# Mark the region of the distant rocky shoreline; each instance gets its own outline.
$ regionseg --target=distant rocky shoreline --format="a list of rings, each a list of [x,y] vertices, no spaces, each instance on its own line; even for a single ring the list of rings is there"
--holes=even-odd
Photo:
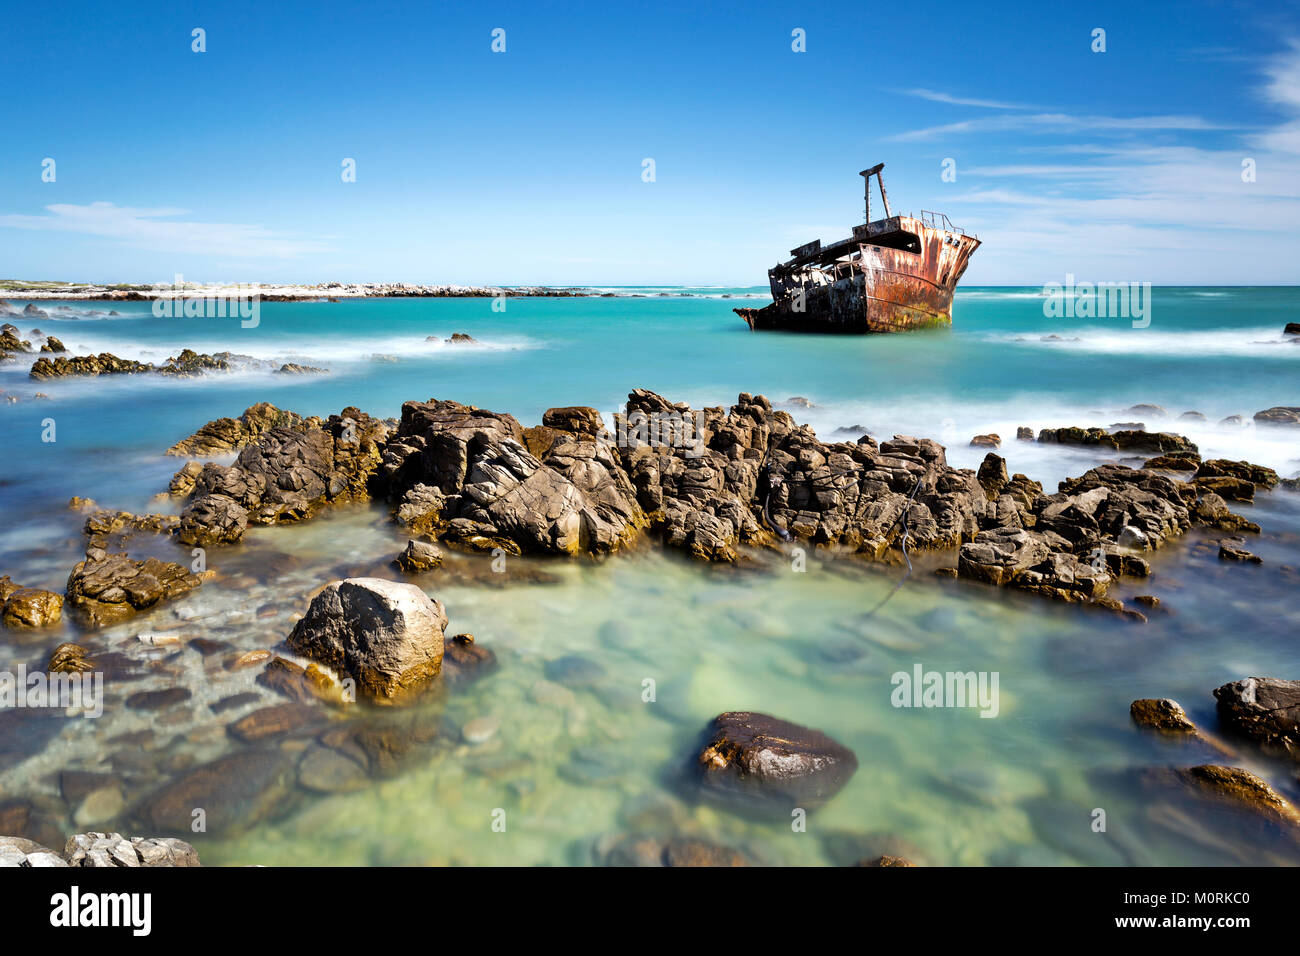
[[[367,283],[327,283],[315,285],[280,284],[267,285],[255,284],[186,284],[182,286],[133,284],[29,283],[13,282],[0,286],[0,295],[20,299],[116,301],[151,301],[157,299],[247,297],[255,293],[264,302],[328,301],[358,298],[552,297],[586,297],[615,296],[619,294],[585,287],[520,286],[466,286],[451,284]]]

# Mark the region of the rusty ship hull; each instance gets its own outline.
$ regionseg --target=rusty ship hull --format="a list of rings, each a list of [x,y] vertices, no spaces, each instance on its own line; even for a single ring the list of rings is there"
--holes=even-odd
[[[922,212],[920,216],[889,215],[885,198],[886,218],[854,227],[851,237],[824,247],[819,239],[791,251],[791,259],[768,270],[773,303],[761,309],[735,308],[752,330],[776,330],[858,334],[898,332],[951,326],[953,294],[980,241],[955,227],[941,214]],[[874,167],[863,176],[877,175],[882,167]]]

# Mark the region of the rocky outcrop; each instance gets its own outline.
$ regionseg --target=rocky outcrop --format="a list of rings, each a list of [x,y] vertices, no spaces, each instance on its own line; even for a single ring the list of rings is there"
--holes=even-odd
[[[1300,681],[1252,677],[1222,685],[1214,691],[1220,719],[1224,725],[1235,732],[1256,742],[1268,750],[1300,760]]]
[[[274,426],[262,433],[255,442],[245,446],[232,466],[207,463],[194,479],[193,498],[181,514],[179,537],[183,543],[203,545],[228,543],[241,537],[248,524],[270,524],[307,519],[329,502],[367,499],[371,480],[380,463],[380,451],[388,437],[388,425],[352,407],[316,426]]]
[[[121,553],[110,553],[93,548],[88,550],[86,559],[76,565],[70,575],[67,586],[67,596],[72,605],[93,624],[100,625],[123,619],[138,611],[189,592],[201,584],[200,577],[181,565],[152,558],[136,561]]]
[[[644,389],[633,390],[611,436],[596,409],[584,405],[549,409],[536,428],[525,429],[514,417],[450,401],[407,402],[394,428],[350,408],[324,422],[309,419],[269,426],[285,414],[271,406],[254,406],[240,418],[214,421],[172,450],[184,453],[244,447],[235,464],[183,468],[172,480],[173,493],[193,495],[181,517],[181,540],[198,544],[238,540],[247,525],[301,520],[337,498],[386,497],[413,540],[433,540],[472,550],[546,554],[607,553],[626,547],[648,530],[666,545],[706,561],[738,562],[749,548],[778,548],[793,540],[879,559],[898,549],[960,550],[957,571],[961,576],[1117,609],[1105,590],[1114,576],[1150,573],[1144,553],[1197,525],[1233,532],[1259,529],[1227,508],[1224,494],[1241,501],[1270,480],[1267,468],[1219,460],[1202,463],[1195,445],[1179,435],[1128,429],[1045,429],[1038,439],[1153,454],[1149,469],[1106,464],[1061,484],[1053,495],[1022,474],[1009,474],[1005,460],[991,452],[977,470],[951,468],[939,443],[909,436],[827,443],[763,397],[742,393],[731,408],[692,409]],[[1190,482],[1176,481],[1164,471],[1171,464],[1199,474]],[[405,552],[398,565],[416,568],[418,555]]]
[[[1262,425],[1285,426],[1295,426],[1300,425],[1300,407],[1288,406],[1277,406],[1256,413],[1253,417],[1256,423]]]
[[[44,353],[65,353],[67,350],[63,343],[56,337],[52,335],[47,337],[46,342],[41,345],[40,351]]]
[[[1173,433],[1163,432],[1149,432],[1139,429],[1127,429],[1109,430],[1097,427],[1086,428],[1068,427],[1039,430],[1038,442],[1107,448],[1115,450],[1132,451],[1166,455],[1178,452],[1197,453],[1197,446],[1184,437]]]
[[[1279,483],[1279,476],[1273,469],[1243,461],[1235,461],[1224,459],[1210,459],[1201,463],[1195,472],[1194,480],[1228,478],[1250,483],[1258,488],[1271,489]]]
[[[397,702],[418,692],[439,673],[444,651],[443,635],[448,621],[443,606],[414,585],[374,578],[352,578],[330,584],[314,597],[307,612],[294,628],[287,641],[291,649],[356,681],[357,696],[384,703]]]
[[[615,550],[633,537],[646,521],[611,443],[583,440],[591,435],[566,432],[548,448],[544,462],[529,451],[523,429],[513,417],[451,402],[431,401],[422,403],[408,402],[403,407],[401,422],[385,451],[380,476],[388,496],[398,507],[398,518],[414,532],[435,534],[444,540],[481,550],[569,554]]]
[[[853,752],[821,732],[757,712],[728,712],[716,717],[706,732],[706,740],[694,763],[706,791],[760,804],[774,805],[787,811],[795,806],[810,810],[825,803],[847,783],[858,767]]]
[[[0,836],[0,867],[188,867],[201,865],[197,853],[192,845],[175,838],[125,838],[119,833],[88,832],[69,837],[61,853],[22,838]]]
[[[195,377],[211,371],[225,371],[234,367],[230,353],[211,355],[197,353],[190,349],[184,349],[179,355],[168,358],[161,366],[118,357],[110,353],[102,353],[98,355],[45,357],[37,358],[28,375],[35,380],[46,380],[54,378],[130,374],[158,374],[171,377]]]
[[[175,838],[125,838],[119,833],[88,832],[69,837],[64,849],[64,855],[70,867],[195,867],[200,865],[198,854],[191,844]]]
[[[319,419],[302,417],[293,412],[280,409],[270,403],[262,402],[249,407],[237,418],[221,418],[209,422],[192,435],[167,448],[166,454],[177,456],[207,457],[239,450],[271,429],[278,427],[299,430],[321,424]]]
[[[31,840],[13,836],[0,836],[0,868],[15,867],[66,867],[68,864],[61,854]]]

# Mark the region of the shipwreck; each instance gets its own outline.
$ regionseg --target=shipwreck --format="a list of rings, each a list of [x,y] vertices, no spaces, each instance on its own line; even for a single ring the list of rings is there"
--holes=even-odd
[[[850,237],[825,245],[818,239],[790,251],[790,259],[771,268],[768,273],[773,303],[760,309],[735,308],[752,330],[777,330],[860,334],[894,332],[950,326],[953,293],[980,241],[956,226],[943,214],[922,210],[919,216],[892,214],[884,187],[881,163],[860,172],[864,179],[865,216],[863,225],[854,226]],[[885,215],[883,219],[871,220],[871,182],[876,178]]]

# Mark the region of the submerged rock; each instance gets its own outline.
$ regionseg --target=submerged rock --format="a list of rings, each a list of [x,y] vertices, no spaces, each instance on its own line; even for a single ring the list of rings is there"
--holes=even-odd
[[[202,810],[209,833],[238,830],[285,808],[291,763],[280,750],[239,750],[188,771],[145,798],[135,813],[155,831],[190,833],[196,810]]]
[[[1266,782],[1254,774],[1241,768],[1215,765],[1204,765],[1173,771],[1174,777],[1184,785],[1210,800],[1253,813],[1268,821],[1291,827],[1300,827],[1300,812],[1279,794]]]
[[[414,585],[373,578],[354,578],[328,584],[312,601],[307,613],[295,626],[287,641],[290,648],[356,681],[358,696],[389,703],[414,693],[438,675],[444,653],[443,638],[448,619],[443,606]]]
[[[696,768],[706,790],[759,803],[789,808],[799,807],[811,810],[825,803],[847,783],[857,769],[857,760],[852,752],[822,732],[763,714],[748,712],[728,712],[716,717],[707,730],[707,741],[696,757]]]

